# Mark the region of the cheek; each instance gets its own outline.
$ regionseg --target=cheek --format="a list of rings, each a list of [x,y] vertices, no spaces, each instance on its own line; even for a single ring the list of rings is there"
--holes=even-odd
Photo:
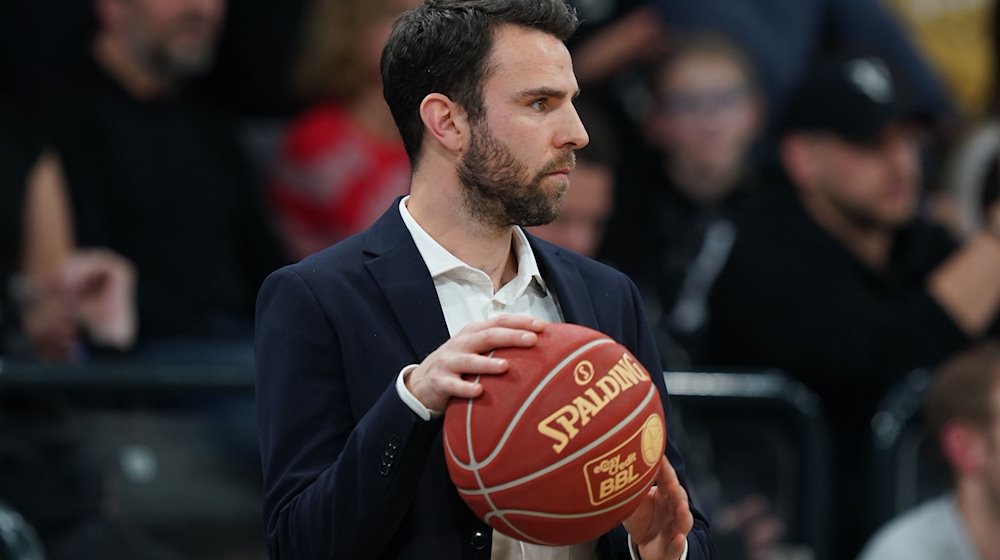
[[[843,158],[831,157],[822,160],[824,173],[837,188],[838,192],[845,198],[856,201],[863,201],[877,198],[881,175],[878,170],[877,166],[867,165],[855,160],[847,160]]]

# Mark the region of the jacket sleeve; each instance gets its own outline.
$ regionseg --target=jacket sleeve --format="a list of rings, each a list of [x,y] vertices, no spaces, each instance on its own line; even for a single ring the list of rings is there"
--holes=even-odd
[[[422,422],[398,397],[391,383],[364,416],[356,417],[348,392],[352,372],[347,371],[335,328],[298,272],[286,267],[267,277],[258,298],[256,332],[258,422],[264,481],[264,516],[268,549],[272,560],[287,560],[377,557],[385,537],[398,527],[414,496],[418,477],[441,422]]]

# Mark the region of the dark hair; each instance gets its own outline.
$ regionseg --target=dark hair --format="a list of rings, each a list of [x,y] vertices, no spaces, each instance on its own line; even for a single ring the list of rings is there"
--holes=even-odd
[[[986,428],[994,417],[991,402],[994,387],[1000,382],[1000,342],[988,341],[979,344],[955,357],[939,368],[925,398],[925,413],[928,430],[936,437],[947,423],[954,419],[963,419],[977,426]]]
[[[677,63],[688,58],[706,56],[727,60],[733,63],[743,74],[747,84],[755,94],[759,94],[759,79],[755,65],[747,54],[734,42],[723,35],[709,31],[695,31],[679,34],[672,40],[670,49],[655,62],[652,70],[648,75],[647,85],[653,96],[658,98],[664,77],[673,70]]]
[[[563,0],[426,0],[422,5],[400,16],[382,53],[381,70],[384,97],[392,113],[413,166],[417,164],[424,128],[419,113],[419,105],[428,94],[436,92],[446,95],[464,109],[472,121],[481,119],[485,112],[482,96],[482,88],[491,71],[489,60],[496,28],[506,23],[546,32],[564,41],[575,31],[578,21],[574,9]]]

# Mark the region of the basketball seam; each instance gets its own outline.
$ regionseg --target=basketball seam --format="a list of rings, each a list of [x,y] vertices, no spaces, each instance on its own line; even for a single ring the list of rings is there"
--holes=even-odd
[[[496,517],[508,515],[512,514],[527,515],[538,517],[554,519],[581,519],[604,514],[625,506],[648,491],[648,484],[633,494],[625,500],[602,509],[579,513],[569,513],[565,514],[542,512],[531,510],[519,510],[515,509],[497,510],[486,515],[487,520],[492,516]],[[502,518],[510,524],[510,521],[503,517]]]

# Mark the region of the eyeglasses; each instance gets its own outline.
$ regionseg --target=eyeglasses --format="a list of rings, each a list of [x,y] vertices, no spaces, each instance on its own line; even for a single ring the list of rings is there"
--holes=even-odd
[[[750,89],[744,85],[732,88],[717,90],[710,90],[694,92],[679,92],[666,95],[660,98],[660,109],[664,114],[672,116],[688,116],[692,115],[707,116],[731,108],[747,101],[750,96]]]

